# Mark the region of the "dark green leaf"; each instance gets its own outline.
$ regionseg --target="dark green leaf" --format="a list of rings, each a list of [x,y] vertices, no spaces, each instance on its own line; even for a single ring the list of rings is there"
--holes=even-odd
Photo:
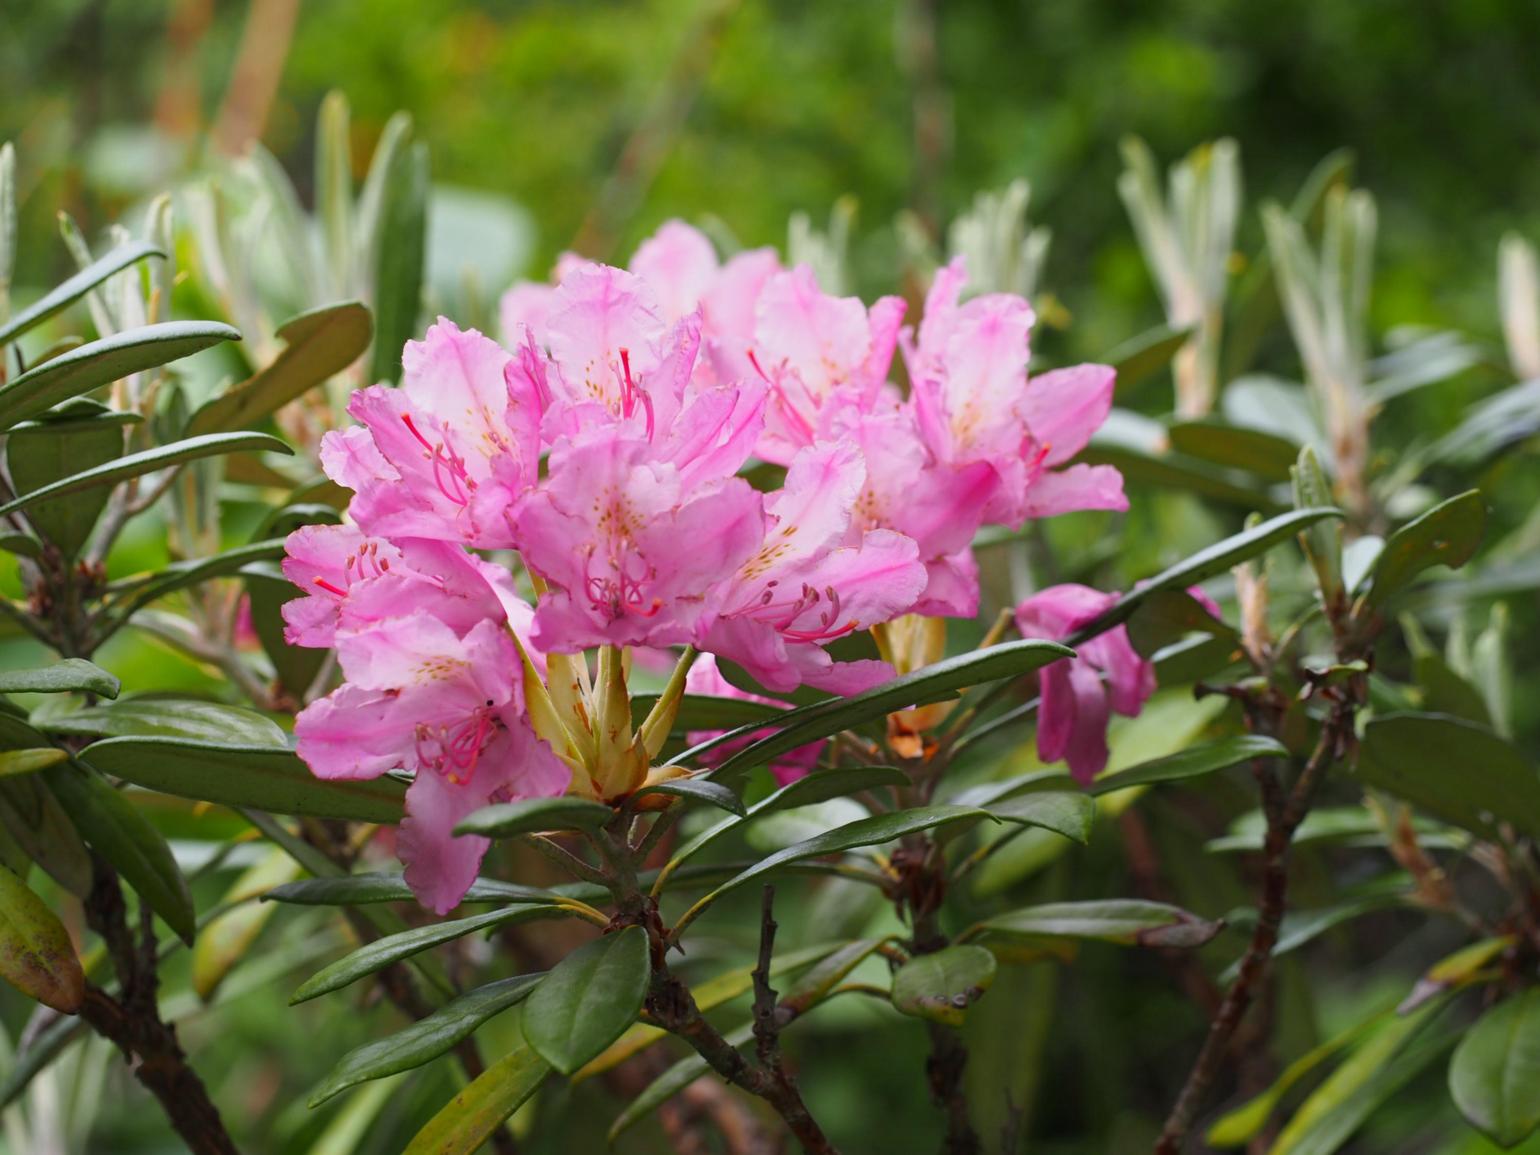
[[[336,990],[428,949],[474,933],[520,922],[560,915],[561,911],[547,904],[526,904],[512,906],[463,918],[438,922],[393,934],[374,940],[324,968],[302,984],[290,998],[291,1005],[301,1003]]]
[[[1163,648],[1181,641],[1194,633],[1203,633],[1223,640],[1239,649],[1238,634],[1234,629],[1215,616],[1201,603],[1184,589],[1164,589],[1143,600],[1126,624],[1131,645],[1142,657],[1151,658]]]
[[[35,538],[23,533],[0,534],[0,550],[24,557],[36,558],[42,555],[42,545]]]
[[[264,895],[262,899],[302,905],[361,905],[415,900],[413,894],[401,873],[366,873],[299,880],[275,887]],[[562,896],[556,892],[479,877],[471,886],[461,902],[550,903],[561,901]]]
[[[1093,799],[1086,794],[1073,791],[1044,791],[1025,793],[983,806],[990,815],[1008,822],[1045,829],[1081,843],[1088,842],[1096,808]]]
[[[32,999],[64,1014],[71,1015],[78,1013],[84,998],[85,977],[68,933],[53,912],[11,870],[0,868],[0,977]]]
[[[12,429],[6,439],[6,457],[16,494],[27,495],[81,471],[102,467],[122,456],[125,445],[123,422],[112,417],[90,416],[84,418],[27,422]],[[28,510],[28,521],[44,539],[53,543],[68,558],[73,558],[86,542],[111,493],[104,486],[88,493],[42,502]]]
[[[329,650],[291,645],[286,640],[282,608],[286,602],[306,595],[286,579],[274,565],[269,573],[260,568],[271,563],[253,563],[241,569],[245,582],[252,625],[265,653],[273,664],[280,685],[295,699],[302,700],[329,657]]]
[[[1127,620],[1143,602],[1162,590],[1185,589],[1262,553],[1322,519],[1343,517],[1338,509],[1307,509],[1285,513],[1208,547],[1162,572],[1125,595],[1100,616],[1075,631],[1067,641],[1071,645],[1080,644]]]
[[[743,802],[736,792],[723,784],[700,778],[677,778],[646,786],[634,793],[633,797],[639,798],[651,794],[673,795],[682,799],[700,801],[739,816],[746,816],[747,812]]]
[[[1175,328],[1168,326],[1159,326],[1138,335],[1119,345],[1106,355],[1103,361],[1113,367],[1116,373],[1115,391],[1119,397],[1124,397],[1139,383],[1166,368],[1194,331],[1193,327]]]
[[[1540,1127],[1540,989],[1530,988],[1492,1007],[1466,1034],[1454,1052],[1449,1069],[1449,1087],[1455,1103],[1468,1122],[1505,1149],[1516,1146]]]
[[[784,707],[737,698],[725,698],[686,693],[681,699],[678,713],[672,727],[674,732],[716,731],[771,721],[787,712]],[[632,697],[633,726],[640,726],[658,699],[657,694],[639,694]]]
[[[1373,720],[1366,727],[1357,767],[1358,778],[1366,784],[1399,797],[1431,815],[1487,837],[1495,836],[1497,822],[1507,822],[1530,836],[1540,835],[1540,775],[1517,748],[1490,730],[1470,722],[1445,715],[1395,714]]]
[[[473,1155],[539,1087],[549,1073],[550,1066],[529,1047],[522,1046],[491,1066],[460,1092],[417,1133],[402,1155]]]
[[[717,777],[767,764],[780,755],[798,747],[899,710],[946,699],[959,690],[979,684],[1022,675],[1073,653],[1064,646],[1040,640],[1026,640],[999,645],[944,660],[860,694],[795,709],[782,715],[775,733],[754,743],[726,759],[715,773]],[[686,762],[698,753],[703,747],[696,747],[671,761]]]
[[[692,1053],[669,1068],[627,1104],[610,1126],[607,1137],[612,1145],[628,1129],[710,1071],[705,1059],[697,1054]],[[744,1045],[752,1036],[752,1026],[748,1025],[725,1034],[726,1041],[735,1048]]]
[[[195,413],[184,430],[189,435],[247,429],[347,367],[368,348],[373,326],[369,311],[355,300],[320,308],[289,319],[277,331],[277,337],[287,345],[267,367],[213,399]]]
[[[1198,458],[1161,448],[1151,449],[1103,438],[1094,442],[1076,459],[1089,464],[1106,464],[1117,468],[1130,485],[1152,486],[1193,493],[1242,509],[1272,512],[1283,508],[1283,503],[1249,475],[1217,466]]]
[[[964,944],[951,946],[932,953],[919,955],[909,960],[894,974],[891,997],[894,1007],[902,1013],[955,1026],[962,1024],[967,1009],[981,998],[993,983],[996,972],[995,956],[983,947]]]
[[[429,187],[429,157],[426,143],[418,141],[391,154],[389,170],[384,174],[378,245],[375,252],[374,284],[375,338],[370,380],[398,382],[402,371],[401,354],[405,342],[416,335],[422,295]]]
[[[108,698],[116,698],[120,688],[119,679],[85,659],[69,658],[45,667],[31,669],[0,671],[0,693],[63,693],[74,692],[89,693]]]
[[[402,818],[405,785],[389,776],[369,781],[326,780],[315,777],[298,755],[271,747],[223,745],[169,737],[108,738],[86,747],[80,756],[101,770],[130,782],[168,794],[235,807],[250,807],[276,813],[386,824],[397,824]]]
[[[1243,735],[1218,740],[1181,751],[1176,754],[1139,764],[1098,779],[1090,786],[1091,793],[1099,795],[1127,787],[1192,778],[1208,774],[1258,758],[1288,758],[1288,749],[1276,740],[1262,735]]]
[[[1398,530],[1388,538],[1371,572],[1371,583],[1366,596],[1370,605],[1381,606],[1425,569],[1440,564],[1455,568],[1462,566],[1475,554],[1484,533],[1486,516],[1485,502],[1478,490],[1470,490],[1440,504]]]
[[[253,543],[234,548],[209,558],[191,559],[166,566],[122,592],[113,605],[119,625],[126,620],[133,612],[171,593],[209,579],[233,573],[254,562],[283,557],[285,544],[280,540]]]
[[[136,241],[117,247],[63,282],[31,305],[0,325],[0,346],[10,343],[19,336],[66,308],[113,275],[148,257],[164,258],[166,254],[152,245]],[[0,269],[0,278],[8,278],[8,271]]]
[[[81,898],[89,894],[92,883],[92,866],[89,853],[62,806],[35,775],[0,778],[0,822],[28,857],[67,891]],[[38,734],[39,744],[47,740]]]
[[[308,1101],[312,1108],[358,1084],[422,1066],[471,1036],[485,1021],[526,999],[543,976],[534,974],[498,980],[460,996],[428,1016],[391,1035],[371,1041],[345,1055]]]
[[[566,957],[547,974],[528,1001],[521,1022],[528,1044],[558,1071],[570,1075],[609,1047],[638,1018],[650,979],[648,934],[640,926],[631,926],[589,942]]]
[[[504,838],[551,831],[570,830],[598,830],[615,818],[615,810],[601,803],[576,797],[557,797],[528,799],[483,807],[465,818],[454,829],[455,834],[475,834],[487,837]]]
[[[1178,422],[1170,427],[1168,433],[1172,447],[1176,450],[1218,465],[1254,474],[1269,482],[1286,482],[1300,450],[1298,445],[1287,438],[1265,430],[1229,424],[1214,418]]]
[[[45,732],[95,736],[168,736],[210,742],[220,745],[269,746],[288,751],[288,737],[278,725],[253,710],[202,701],[158,698],[130,698],[107,706],[89,707],[36,722]]]
[[[795,1016],[801,1015],[823,1000],[867,958],[873,954],[884,942],[880,939],[865,939],[845,944],[816,963],[785,991],[778,1001],[778,1007]]]
[[[127,798],[95,772],[75,765],[61,765],[41,771],[42,779],[67,812],[86,842],[115,868],[157,915],[186,943],[192,944],[195,934],[196,916],[190,891],[166,840]]]
[[[1008,938],[1067,937],[1098,940],[1125,945],[1160,947],[1199,947],[1211,940],[1222,928],[1222,923],[1208,921],[1168,904],[1132,899],[1114,899],[1044,904],[1004,914],[979,924],[975,933]]]
[[[200,436],[128,455],[73,475],[19,496],[0,506],[0,516],[31,508],[42,502],[94,489],[157,470],[208,457],[248,450],[258,450],[291,454],[292,450],[276,438],[254,433],[219,433]]]
[[[35,367],[0,388],[0,431],[40,414],[66,400],[83,395],[136,372],[164,365],[224,341],[241,339],[239,332],[221,323],[180,321],[149,325],[86,344]]]

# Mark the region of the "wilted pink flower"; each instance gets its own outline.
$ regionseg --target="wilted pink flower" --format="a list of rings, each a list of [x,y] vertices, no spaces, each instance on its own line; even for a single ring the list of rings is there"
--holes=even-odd
[[[457,904],[475,877],[488,842],[484,838],[452,835],[453,827],[471,812],[493,801],[557,795],[566,790],[570,769],[531,730],[523,715],[519,658],[503,624],[488,619],[461,636],[431,613],[420,611],[375,623],[372,629],[338,635],[336,653],[347,681],[332,694],[306,707],[295,720],[299,754],[319,777],[343,779],[372,778],[401,767],[415,772],[397,845],[410,887],[423,903],[442,915]]]
[[[1119,625],[1076,647],[1076,658],[1051,664],[1041,671],[1037,741],[1039,757],[1045,762],[1066,761],[1074,778],[1088,784],[1105,768],[1108,758],[1107,733],[1111,712],[1136,717],[1156,687],[1153,664],[1134,651],[1125,625]],[[1022,602],[1016,609],[1016,623],[1023,637],[1061,640],[1105,611],[1121,596],[1076,584],[1062,584],[1045,589]],[[1188,591],[1217,617],[1219,608],[1197,588]]]
[[[714,655],[702,654],[691,668],[686,678],[686,692],[693,694],[736,699],[783,707],[785,703],[744,691],[733,685],[723,676]],[[769,767],[778,784],[783,785],[805,776],[816,767],[828,740],[821,739],[780,755]],[[700,757],[700,764],[708,767],[718,765],[731,755],[757,740],[756,736],[751,735],[720,744]],[[686,739],[693,745],[703,743],[720,735],[723,731],[690,731]]]
[[[857,447],[846,442],[818,444],[800,452],[792,461],[783,487],[766,500],[768,523],[763,543],[735,574],[723,598],[721,612],[699,645],[741,664],[758,682],[781,693],[806,684],[840,693],[855,693],[892,678],[893,670],[885,661],[867,660],[836,663],[824,648],[829,642],[905,613],[924,587],[926,576],[913,540],[883,529],[851,532],[852,511],[866,473]]]

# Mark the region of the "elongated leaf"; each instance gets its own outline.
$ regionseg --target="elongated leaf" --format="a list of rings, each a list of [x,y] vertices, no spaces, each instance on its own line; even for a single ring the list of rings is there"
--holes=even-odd
[[[1208,608],[1184,589],[1166,589],[1153,594],[1142,602],[1126,624],[1130,642],[1141,657],[1152,658],[1163,649],[1196,633],[1206,634],[1225,641],[1239,651],[1239,637],[1237,631],[1213,615]]]
[[[201,407],[187,424],[186,436],[252,428],[255,424],[349,366],[368,348],[374,326],[368,310],[357,301],[326,306],[291,318],[277,330],[277,336],[287,347],[265,368]]]
[[[451,1100],[410,1142],[402,1155],[473,1155],[529,1097],[533,1095],[550,1072],[550,1066],[529,1047],[522,1046],[491,1066]]]
[[[981,998],[993,983],[996,972],[996,959],[988,949],[974,945],[964,944],[950,946],[933,953],[918,955],[907,962],[894,974],[891,997],[894,1007],[904,1014],[956,1026],[963,1022],[966,1010]]]
[[[711,731],[735,728],[760,722],[772,721],[786,712],[784,707],[737,698],[726,698],[695,694],[684,694],[680,700],[679,709],[672,727],[674,732]],[[639,727],[658,699],[657,694],[639,694],[632,697],[633,727]]]
[[[171,737],[124,737],[103,739],[85,748],[80,757],[99,769],[140,786],[181,797],[279,813],[385,824],[399,823],[403,812],[404,784],[388,776],[367,782],[317,779],[295,753],[266,746],[223,745]]]
[[[1025,793],[983,806],[992,817],[1017,824],[1045,829],[1081,843],[1088,841],[1096,809],[1093,799],[1086,794],[1073,791],[1044,791]]]
[[[646,786],[635,792],[634,797],[638,798],[653,794],[671,795],[681,799],[699,801],[740,816],[747,816],[745,805],[737,793],[727,786],[701,778],[677,778]]]
[[[785,713],[775,733],[728,757],[715,772],[718,777],[764,765],[787,751],[899,710],[942,700],[969,686],[1020,676],[1064,657],[1072,656],[1072,651],[1055,643],[1038,640],[1023,640],[949,658],[852,697],[834,699]],[[700,750],[698,746],[672,761],[685,762]]]
[[[270,560],[284,556],[284,544],[282,539],[258,542],[234,548],[209,558],[191,559],[166,566],[122,594],[112,605],[119,625],[126,622],[133,612],[171,593],[209,579],[234,573],[253,562]]]
[[[291,1005],[298,1004],[342,988],[362,978],[428,949],[480,931],[559,914],[557,908],[541,904],[527,904],[508,907],[463,918],[444,921],[386,936],[369,943],[323,969],[304,982],[290,998]]]
[[[165,252],[144,242],[133,241],[115,248],[72,276],[0,326],[0,346],[7,344],[44,321],[60,312],[115,274],[142,260],[152,257],[165,258]],[[0,277],[9,276],[6,270],[0,269]]]
[[[65,693],[74,692],[89,693],[108,698],[116,698],[120,688],[120,681],[114,676],[85,659],[69,658],[42,668],[0,671],[0,693]]]
[[[1361,781],[1403,799],[1431,815],[1487,837],[1494,836],[1498,821],[1509,823],[1531,836],[1540,835],[1540,775],[1515,747],[1485,727],[1447,715],[1395,714],[1372,720],[1366,728],[1356,769]]]
[[[352,1086],[421,1066],[448,1051],[475,1032],[486,1020],[525,1000],[544,976],[537,974],[502,979],[472,990],[400,1031],[365,1044],[344,1056],[308,1101],[312,1109]]]
[[[550,971],[527,1002],[521,1024],[528,1044],[558,1071],[570,1075],[614,1043],[639,1015],[650,979],[649,945],[646,932],[639,926],[629,926],[615,933],[607,934],[580,947]]]
[[[262,899],[300,905],[363,905],[414,900],[413,894],[401,873],[368,873],[299,880],[276,886],[263,895]],[[461,902],[550,903],[561,901],[562,897],[558,892],[482,878],[474,881]]]
[[[0,822],[24,853],[65,890],[81,898],[89,894],[92,883],[92,866],[89,853],[63,807],[36,775],[0,778]]]
[[[1106,355],[1105,362],[1113,367],[1116,373],[1116,391],[1119,398],[1124,397],[1139,383],[1166,368],[1194,331],[1192,327],[1174,328],[1170,326],[1160,326],[1140,334],[1121,344]]]
[[[56,405],[140,371],[164,365],[224,341],[241,339],[237,330],[221,323],[180,321],[149,325],[83,345],[29,370],[0,389],[0,431],[40,414]]]
[[[975,932],[993,937],[1067,937],[1097,940],[1125,945],[1161,947],[1198,947],[1210,941],[1222,928],[1222,923],[1208,921],[1169,904],[1131,899],[1116,899],[1043,904],[1000,915],[979,924]]]
[[[611,1125],[607,1136],[611,1145],[627,1130],[698,1079],[707,1074],[710,1069],[705,1059],[698,1054],[692,1053],[669,1068],[627,1104]],[[753,1037],[751,1024],[725,1034],[725,1040],[734,1047],[741,1047]]]
[[[124,422],[109,416],[88,416],[80,418],[43,420],[22,423],[7,434],[6,457],[16,493],[27,494],[46,487],[80,471],[101,467],[121,457],[125,447]],[[111,493],[104,487],[92,491],[39,503],[28,510],[28,521],[41,537],[55,545],[68,558],[73,558],[87,541]]]
[[[286,640],[282,608],[287,602],[306,595],[282,576],[277,564],[257,562],[242,567],[252,627],[260,642],[264,652],[272,663],[280,685],[296,700],[302,700],[330,656],[328,650],[290,645]]]
[[[48,907],[11,871],[0,867],[0,977],[34,1000],[64,1014],[76,1015],[84,999],[85,976],[67,931]]]
[[[483,807],[462,820],[454,829],[455,834],[475,834],[487,837],[504,838],[543,832],[567,830],[598,830],[615,818],[615,810],[601,803],[574,797],[528,799]]]
[[[37,721],[42,730],[53,733],[112,737],[127,736],[169,736],[216,743],[221,745],[268,746],[288,750],[288,737],[278,725],[256,711],[204,701],[161,698],[133,698],[104,706],[87,708]]]
[[[1239,469],[1271,482],[1286,482],[1300,450],[1299,446],[1289,439],[1264,430],[1228,424],[1212,418],[1176,423],[1169,428],[1170,443],[1176,450],[1227,468]]]
[[[68,752],[56,747],[43,747],[17,750],[0,751],[0,777],[29,774],[67,760]]]
[[[1240,735],[1189,748],[1176,754],[1146,762],[1098,779],[1090,786],[1091,793],[1099,795],[1127,787],[1187,779],[1208,774],[1259,758],[1288,758],[1289,750],[1276,740],[1262,735]]]
[[[1113,439],[1104,432],[1076,459],[1087,464],[1104,464],[1116,467],[1130,485],[1162,487],[1195,494],[1247,511],[1273,512],[1283,508],[1283,502],[1246,474],[1162,447],[1149,448]]]
[[[416,334],[424,274],[429,186],[429,157],[426,143],[417,140],[393,153],[384,179],[379,234],[382,241],[375,250],[374,285],[375,339],[370,376],[372,380],[398,382],[402,369],[401,354],[405,342]]]
[[[74,765],[62,765],[42,770],[43,781],[60,802],[87,843],[107,860],[185,943],[193,944],[197,919],[190,891],[165,839],[132,804],[97,773]]]
[[[114,484],[123,480],[207,457],[245,451],[262,451],[292,454],[292,449],[276,438],[254,433],[218,433],[204,435],[128,455],[73,475],[19,496],[0,506],[0,516],[28,509],[42,502]]]
[[[1477,551],[1485,530],[1486,504],[1478,490],[1470,490],[1438,505],[1390,535],[1372,568],[1367,599],[1371,605],[1381,606],[1425,569],[1440,564],[1455,568],[1463,566]]]
[[[673,933],[675,937],[708,906],[724,895],[785,865],[812,858],[817,858],[867,846],[884,844],[908,835],[962,821],[977,821],[991,816],[987,811],[974,807],[939,804],[863,818],[798,842],[772,854],[724,882],[701,899],[684,914],[676,924]]]
[[[1490,1008],[1463,1038],[1454,1053],[1449,1069],[1449,1088],[1456,1105],[1467,1120],[1504,1149],[1514,1147],[1540,1127],[1540,989],[1531,988]]]
[[[820,960],[787,989],[778,1001],[778,1008],[797,1016],[802,1014],[822,1001],[862,963],[883,944],[883,939],[864,939],[845,944]]]
[[[1125,595],[1095,619],[1075,631],[1067,641],[1072,646],[1086,641],[1127,620],[1143,602],[1160,590],[1185,589],[1260,554],[1322,519],[1343,517],[1341,511],[1333,508],[1296,510],[1278,516],[1208,547],[1169,568]]]

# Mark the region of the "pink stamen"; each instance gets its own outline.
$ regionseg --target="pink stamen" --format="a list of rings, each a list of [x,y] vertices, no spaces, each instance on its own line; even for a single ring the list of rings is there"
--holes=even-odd
[[[318,576],[313,579],[314,584],[339,597],[347,597],[347,591],[326,580]]]
[[[419,430],[410,414],[402,413],[401,418],[413,436],[424,448],[432,464],[435,485],[443,496],[452,503],[463,507],[468,504],[467,488],[474,489],[474,483],[469,480],[464,460],[447,447],[447,442],[430,443]]]

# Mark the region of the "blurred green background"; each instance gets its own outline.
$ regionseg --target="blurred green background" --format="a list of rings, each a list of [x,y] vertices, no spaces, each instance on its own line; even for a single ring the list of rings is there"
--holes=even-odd
[[[405,108],[430,146],[440,201],[461,209],[436,221],[431,258],[441,296],[471,276],[484,302],[517,275],[541,277],[565,248],[619,261],[664,218],[713,219],[744,244],[782,243],[792,212],[822,220],[842,196],[859,200],[855,264],[862,293],[891,291],[902,262],[894,218],[907,209],[937,228],[985,189],[1025,176],[1033,187],[1032,219],[1055,232],[1043,282],[1073,322],[1044,341],[1055,358],[1095,357],[1163,318],[1115,187],[1120,137],[1140,134],[1164,161],[1221,134],[1240,140],[1248,201],[1237,250],[1260,249],[1259,200],[1288,200],[1323,154],[1347,145],[1382,211],[1374,326],[1449,325],[1495,341],[1495,249],[1506,229],[1540,239],[1540,6],[1525,0],[1354,0],[1053,0],[944,3],[939,0],[545,0],[538,2],[279,0],[8,0],[0,14],[0,137],[17,143],[23,220],[19,285],[36,290],[69,271],[53,218],[65,208],[92,234],[219,154],[261,138],[309,195],[316,109],[332,87],[350,98],[355,169],[360,178],[389,115]],[[1003,1066],[1032,1116],[1033,1152],[1085,1154],[1143,1149],[1202,1027],[1164,960],[1090,947],[1073,969],[1017,968],[994,997],[1001,1013],[973,1027],[980,1073]],[[390,1008],[338,1001],[287,1009],[288,976],[191,1020],[183,1035],[250,1151],[388,1154],[452,1092],[448,1066],[308,1114],[302,1099],[345,1050],[400,1024]],[[800,1039],[814,1107],[854,1154],[934,1149],[938,1122],[918,1089],[921,1035],[862,1004],[834,1007]],[[1366,934],[1284,967],[1272,1021],[1285,1056],[1404,987],[1419,960],[1453,945],[1412,915],[1388,911],[1363,922]],[[1248,899],[1238,869],[1214,869],[1192,815],[1156,798],[1144,813],[1188,905],[1216,914]],[[1494,1149],[1459,1135],[1440,1087],[1409,1096],[1352,1151],[1474,1155]],[[1095,844],[1032,873],[1022,897],[1115,892],[1126,884],[1121,827],[1109,822]],[[1121,561],[1131,576],[1151,572],[1176,540],[1195,546],[1224,532],[1190,503],[1169,502],[1133,518]],[[861,928],[880,915],[832,887],[805,901],[802,884],[785,887],[788,942]],[[1189,700],[1172,701],[1116,733],[1117,758],[1134,762],[1201,730],[1210,715]],[[590,1085],[572,1091],[563,1129],[530,1144],[535,1152],[601,1151],[616,1092]],[[175,1151],[154,1111],[108,1109],[90,1151]],[[752,923],[729,919],[692,949],[693,977],[745,958]],[[291,918],[262,946],[291,970],[315,969],[318,922]],[[1301,902],[1325,901],[1340,881],[1329,862],[1305,863]],[[1461,389],[1409,409],[1407,425],[1452,420]],[[670,1150],[650,1125],[620,1146],[635,1153]],[[136,657],[166,686],[174,677],[158,649]],[[130,1094],[131,1083],[113,1060],[105,1102]],[[1241,795],[1215,800],[1216,811],[1244,808]],[[1532,735],[1540,719],[1526,707],[1519,726]],[[1274,359],[1294,361],[1280,333]]]

